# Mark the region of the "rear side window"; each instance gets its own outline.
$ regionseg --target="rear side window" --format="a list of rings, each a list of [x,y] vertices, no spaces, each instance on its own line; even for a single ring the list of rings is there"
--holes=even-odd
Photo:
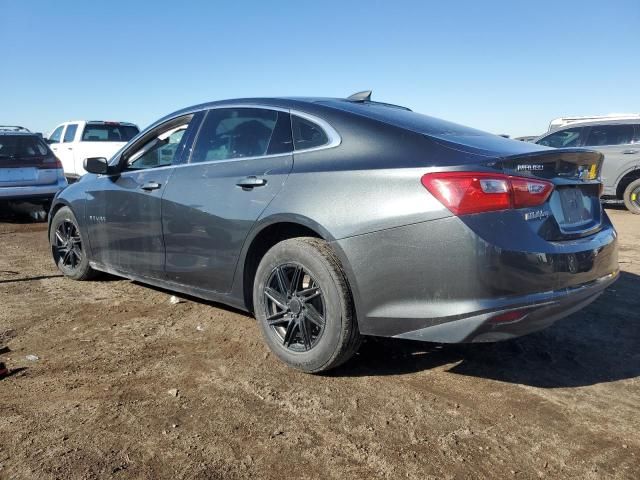
[[[52,133],[49,138],[49,143],[59,143],[61,139],[62,133],[64,126],[58,126]]]
[[[191,159],[193,163],[270,155],[291,152],[293,147],[289,117],[288,113],[265,109],[253,108],[235,108],[233,109],[213,109],[208,112],[198,135]]]
[[[45,144],[39,137],[26,135],[15,136],[3,135],[0,138],[0,158],[17,158],[39,156],[43,156],[47,154],[48,150]]]
[[[571,128],[556,132],[545,137],[537,142],[540,145],[558,148],[574,147],[578,145],[580,137],[582,131],[582,127],[575,128]]]
[[[631,144],[634,136],[634,126],[630,124],[624,124],[620,125],[604,125],[591,127],[590,131],[585,144],[587,146],[602,146]]]
[[[319,147],[328,143],[328,136],[320,126],[306,119],[293,115],[292,118],[292,127],[295,150],[301,150]]]
[[[82,141],[94,141],[127,142],[137,135],[139,131],[137,127],[129,125],[111,124],[87,124],[82,135]]]
[[[73,141],[75,137],[78,125],[76,124],[68,124],[64,136],[63,142],[67,143],[68,142],[73,142]]]

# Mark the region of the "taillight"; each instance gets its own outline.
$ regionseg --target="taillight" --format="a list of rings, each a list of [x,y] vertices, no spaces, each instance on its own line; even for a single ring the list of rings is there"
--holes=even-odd
[[[505,175],[480,172],[442,172],[425,174],[420,181],[427,190],[456,215],[461,215],[516,208],[534,207],[543,204],[547,200],[553,189],[553,183],[543,180]]]
[[[39,169],[62,169],[63,167],[62,162],[55,156],[45,157],[43,160],[38,160],[36,166]]]

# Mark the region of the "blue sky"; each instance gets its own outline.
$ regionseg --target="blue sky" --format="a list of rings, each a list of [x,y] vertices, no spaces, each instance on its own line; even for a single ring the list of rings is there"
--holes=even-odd
[[[519,135],[543,133],[554,116],[640,111],[640,0],[470,1],[275,1],[98,1],[0,0],[0,124],[22,124],[35,131],[48,131],[60,122],[73,119],[127,120],[145,126],[166,113],[188,105],[216,99],[265,96],[345,96],[358,90],[372,89],[377,100],[401,104],[424,113],[496,133]]]

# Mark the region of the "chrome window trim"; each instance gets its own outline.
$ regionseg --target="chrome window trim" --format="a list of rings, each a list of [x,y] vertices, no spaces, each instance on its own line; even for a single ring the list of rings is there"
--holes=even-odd
[[[207,111],[217,109],[252,108],[271,110],[295,115],[314,123],[324,130],[329,140],[326,144],[316,147],[277,154],[236,158],[221,160],[212,160],[204,162],[192,163],[190,155],[188,162],[181,164],[158,167],[152,167],[147,169],[129,170],[119,171],[119,175],[133,174],[152,170],[154,171],[169,168],[178,168],[195,165],[203,165],[234,162],[248,160],[252,160],[281,157],[333,148],[337,147],[341,144],[342,140],[339,134],[327,121],[314,115],[294,109],[290,109],[274,106],[258,104],[235,104],[230,104],[202,107],[180,112],[172,117],[163,119],[162,123],[157,122],[138,134],[140,135],[144,134],[149,130],[156,128],[177,118],[195,114],[202,111]],[[197,135],[193,142],[195,143],[197,139]],[[116,156],[121,157],[122,153]]]
[[[213,160],[195,163],[185,163],[174,165],[170,165],[159,167],[152,167],[144,169],[130,170],[120,172],[119,176],[144,172],[155,171],[170,168],[181,168],[190,166],[203,165],[227,163],[248,160],[252,160],[269,158],[284,157],[293,155],[294,152],[289,152],[287,153],[248,157],[243,157],[221,160]]]
[[[323,119],[307,113],[294,110],[290,110],[290,114],[295,115],[318,125],[325,133],[328,139],[328,143],[315,147],[305,149],[297,150],[294,149],[294,153],[303,153],[338,147],[341,143],[341,138],[337,131],[327,122]]]

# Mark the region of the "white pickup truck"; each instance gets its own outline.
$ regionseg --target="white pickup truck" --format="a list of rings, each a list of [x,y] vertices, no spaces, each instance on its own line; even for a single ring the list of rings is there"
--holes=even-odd
[[[126,122],[98,121],[71,121],[58,125],[48,136],[47,141],[56,156],[62,163],[65,175],[69,180],[73,181],[86,173],[83,166],[84,159],[92,157],[103,157],[108,159],[129,141],[139,133],[139,129],[135,124]]]

